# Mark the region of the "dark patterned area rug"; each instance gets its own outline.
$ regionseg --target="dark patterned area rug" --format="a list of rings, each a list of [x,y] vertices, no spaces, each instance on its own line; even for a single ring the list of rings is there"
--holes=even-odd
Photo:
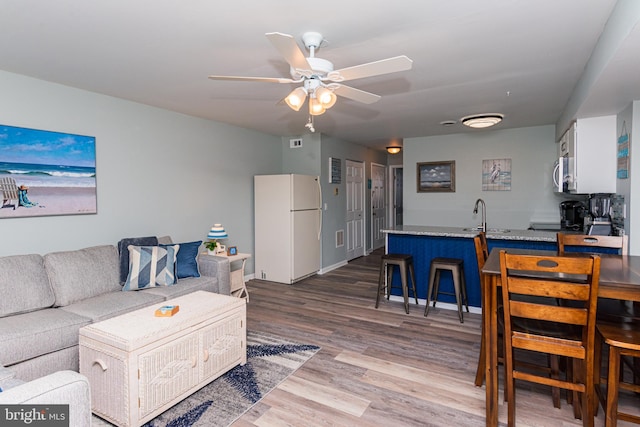
[[[316,353],[320,348],[316,346],[300,344],[270,334],[247,332],[247,363],[243,366],[237,366],[222,376],[146,424],[143,427],[177,427],[198,426],[207,427],[228,426],[247,411],[263,397],[293,373]],[[94,426],[110,426],[112,425],[94,416]]]

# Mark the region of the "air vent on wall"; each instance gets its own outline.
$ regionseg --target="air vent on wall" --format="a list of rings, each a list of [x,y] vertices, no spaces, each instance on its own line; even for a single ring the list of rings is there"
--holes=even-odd
[[[344,230],[339,230],[337,231],[336,232],[336,248],[344,246]]]

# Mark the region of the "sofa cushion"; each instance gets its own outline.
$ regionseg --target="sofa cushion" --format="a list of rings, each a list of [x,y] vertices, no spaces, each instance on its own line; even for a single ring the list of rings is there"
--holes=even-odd
[[[130,245],[128,248],[130,254],[129,263],[129,273],[122,291],[142,289],[157,286],[162,286],[173,285],[176,281],[176,257],[179,251],[180,246],[176,245],[163,247],[159,246],[136,246]]]
[[[55,300],[43,263],[43,258],[39,255],[28,255],[9,256],[0,258],[0,287],[2,294],[0,301],[0,317],[32,311],[52,306]]]
[[[85,317],[89,318],[94,322],[100,321],[160,302],[164,300],[163,296],[153,294],[143,291],[133,293],[129,292],[114,291],[81,301],[61,308],[63,310]]]
[[[0,318],[0,360],[7,366],[70,347],[77,346],[79,341],[79,329],[91,323],[91,319],[53,307],[36,311]]]
[[[128,248],[130,245],[139,246],[153,246],[158,245],[158,238],[154,236],[149,236],[145,237],[135,237],[122,239],[118,242],[117,247],[119,255],[119,277],[121,285],[125,283],[129,272],[129,252]]]
[[[177,269],[176,273],[177,279],[182,279],[190,277],[200,277],[200,274],[197,259],[199,249],[203,241],[198,241],[183,243],[176,243],[179,247],[179,249],[176,260],[176,265]],[[173,245],[160,244],[159,246],[164,247],[172,246]]]
[[[157,287],[145,289],[143,293],[148,294],[152,294],[161,296],[166,300],[172,299],[199,290],[207,291],[215,293],[218,293],[218,281],[216,277],[203,276],[196,278],[193,277],[181,279],[175,286]]]
[[[65,306],[81,300],[105,293],[121,289],[118,272],[118,256],[116,246],[108,245],[87,248],[74,251],[51,253],[44,256],[44,263],[55,297],[55,306]]]

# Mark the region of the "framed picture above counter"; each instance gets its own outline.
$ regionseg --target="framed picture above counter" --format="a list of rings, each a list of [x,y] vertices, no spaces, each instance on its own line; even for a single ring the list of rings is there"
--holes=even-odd
[[[417,163],[417,192],[455,192],[455,161],[449,161],[427,162]]]

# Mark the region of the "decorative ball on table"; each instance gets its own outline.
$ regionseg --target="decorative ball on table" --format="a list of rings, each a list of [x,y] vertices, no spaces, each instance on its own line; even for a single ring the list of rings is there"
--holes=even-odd
[[[218,240],[229,238],[224,228],[221,224],[215,224],[210,230],[207,236],[209,241],[204,243],[204,245],[208,250],[210,255],[226,254],[226,249],[224,245],[218,244]]]

